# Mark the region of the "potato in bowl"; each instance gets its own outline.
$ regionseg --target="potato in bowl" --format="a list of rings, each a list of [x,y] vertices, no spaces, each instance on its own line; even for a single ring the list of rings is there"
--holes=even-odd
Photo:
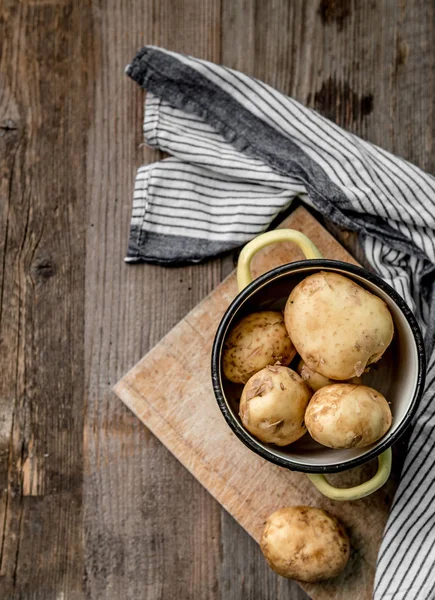
[[[385,302],[347,277],[337,273],[321,271],[304,278],[292,291],[287,301],[284,313],[286,327],[293,344],[308,368],[328,378],[341,381],[361,376],[367,366],[380,360],[393,339],[394,327],[392,316]]]
[[[293,370],[283,366],[276,365],[266,367],[251,377],[245,386],[241,395],[239,413],[244,427],[258,439],[264,442],[284,446],[288,445],[302,437],[306,432],[304,420],[305,410],[312,393],[298,374]]]
[[[402,299],[380,277],[357,266],[337,261],[323,260],[313,260],[283,265],[261,276],[237,297],[223,318],[216,335],[212,365],[216,399],[225,419],[233,431],[245,445],[264,458],[283,467],[308,473],[328,473],[344,471],[369,461],[389,448],[400,436],[410,422],[423,389],[424,377],[424,349],[421,335],[414,317]],[[318,443],[308,433],[285,447],[261,441],[246,430],[239,415],[240,398],[244,385],[231,383],[224,375],[222,360],[224,343],[234,326],[248,314],[268,310],[278,312],[283,311],[291,293],[306,278],[323,272],[327,272],[343,276],[373,295],[387,306],[394,323],[394,337],[378,362],[372,363],[362,376],[363,384],[373,388],[387,398],[393,418],[391,426],[387,433],[375,443],[365,447],[331,448]],[[288,367],[295,370],[301,357],[296,356]],[[344,384],[347,380],[335,380]]]
[[[275,311],[262,311],[252,313],[242,318],[230,332],[226,340],[222,358],[223,370],[226,378],[235,383],[246,383],[250,377],[268,365],[272,365],[278,362],[283,365],[288,365],[294,357],[296,352],[287,332],[284,322],[283,313]]]

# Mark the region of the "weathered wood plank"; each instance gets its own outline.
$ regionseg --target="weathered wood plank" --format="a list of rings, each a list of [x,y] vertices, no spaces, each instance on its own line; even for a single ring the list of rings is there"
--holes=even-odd
[[[82,588],[83,558],[82,533],[82,452],[84,375],[83,371],[84,273],[85,252],[83,216],[85,212],[85,163],[87,111],[87,72],[90,53],[90,18],[88,4],[54,0],[48,3],[6,1],[1,4],[1,38],[3,45],[0,67],[0,160],[2,176],[0,210],[1,282],[0,311],[0,351],[2,366],[0,382],[0,448],[1,538],[0,597],[5,598],[80,598]]]
[[[153,43],[219,61],[220,37],[220,5],[218,0],[189,0],[183,3],[166,0],[160,2],[111,0],[100,7],[94,2],[94,34],[97,46],[94,58],[97,73],[89,134],[88,161],[89,226],[87,234],[86,292],[86,374],[88,406],[85,429],[85,513],[86,595],[91,598],[145,598],[149,600],[165,598],[218,598],[220,559],[220,507],[198,483],[115,397],[111,389],[118,378],[222,280],[219,259],[204,265],[173,270],[146,265],[130,266],[124,264],[135,172],[136,167],[160,156],[143,148],[142,125],[144,93],[123,74],[124,67],[137,49],[146,43]]]

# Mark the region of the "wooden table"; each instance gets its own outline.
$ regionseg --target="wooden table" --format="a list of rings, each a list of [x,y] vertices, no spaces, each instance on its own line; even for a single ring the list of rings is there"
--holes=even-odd
[[[1,247],[0,340],[2,372],[0,380],[1,533],[0,598],[105,598],[261,600],[307,598],[295,584],[277,577],[266,567],[256,545],[110,391],[114,383],[233,268],[233,257],[176,270],[124,264],[135,167],[160,156],[142,147],[143,92],[123,75],[124,66],[143,43],[153,43],[219,62],[257,76],[369,140],[403,156],[430,171],[435,172],[434,131],[435,5],[423,0],[363,2],[312,0],[105,0],[4,0],[0,9],[0,38],[3,47],[0,69],[0,237]]]

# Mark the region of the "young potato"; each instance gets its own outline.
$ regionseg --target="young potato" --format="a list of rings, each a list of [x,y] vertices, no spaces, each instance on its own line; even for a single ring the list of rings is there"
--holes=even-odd
[[[350,543],[345,529],[337,519],[323,510],[307,506],[281,508],[275,512],[267,519],[260,543],[261,549],[270,567],[281,576],[305,582],[316,582],[337,576],[346,566],[350,552]]]
[[[225,341],[222,362],[225,377],[235,383],[246,383],[250,377],[268,365],[272,365],[278,362],[284,365],[288,365],[296,354],[295,350],[286,330],[282,312],[264,311],[251,314],[243,318],[232,330]]]
[[[347,383],[340,383],[324,387],[315,393],[308,406],[305,415],[305,422],[310,435],[321,444],[333,448],[361,448],[371,445],[383,436],[390,428],[392,421],[392,414],[387,401],[384,396],[372,388],[362,385],[355,385]]]
[[[244,388],[241,396],[239,412],[244,427],[257,438],[264,442],[284,446],[294,442],[305,434],[304,415],[306,407],[311,396],[311,392],[297,373],[285,366],[267,366],[249,379]]]
[[[380,359],[392,340],[394,331],[393,319],[387,306],[381,299],[367,291],[348,278],[334,272],[319,272],[305,278],[292,290],[285,308],[285,325],[295,347],[308,367],[326,377],[341,381],[360,376],[369,364],[376,362]]]
[[[297,371],[300,375],[306,384],[315,392],[324,387],[338,382],[326,377],[316,372],[311,369],[302,360],[298,362]],[[347,382],[361,385],[361,377],[354,377]]]

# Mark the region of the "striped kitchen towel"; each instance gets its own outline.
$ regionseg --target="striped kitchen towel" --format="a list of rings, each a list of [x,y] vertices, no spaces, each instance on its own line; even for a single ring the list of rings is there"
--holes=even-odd
[[[318,114],[261,82],[236,71],[201,60],[153,47],[144,47],[127,68],[128,75],[147,91],[144,126],[145,139],[149,145],[168,152],[171,158],[139,168],[136,180],[127,262],[154,262],[160,264],[194,263],[238,247],[268,228],[272,220],[297,197],[321,212],[338,225],[359,232],[367,257],[376,271],[402,295],[414,312],[424,332],[429,359],[426,390],[418,410],[410,440],[408,453],[379,554],[374,596],[376,600],[387,598],[422,600],[435,599],[435,468],[433,458],[435,450],[435,358],[434,344],[435,318],[435,178],[407,162],[343,130]]]

